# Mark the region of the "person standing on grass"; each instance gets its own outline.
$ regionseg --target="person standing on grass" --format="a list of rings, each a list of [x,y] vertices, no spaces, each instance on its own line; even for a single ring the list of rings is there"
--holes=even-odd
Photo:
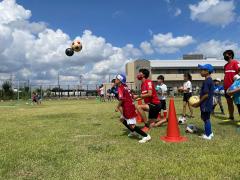
[[[159,114],[160,114],[160,120],[154,124],[156,125],[154,126],[159,126],[166,122],[167,122],[167,108],[166,101],[167,91],[167,87],[165,83],[164,85],[164,77],[163,75],[159,75],[157,78],[157,82],[156,89],[158,95],[158,99],[159,98],[162,105],[163,113],[163,120],[161,116],[161,110]]]
[[[185,81],[183,85],[184,86],[179,89],[182,91],[183,91],[183,106],[182,117],[183,121],[186,121],[186,111],[187,105],[190,111],[190,118],[193,118],[193,110],[189,103],[189,100],[192,95],[192,85],[191,80],[192,82],[192,77],[190,73],[185,73],[184,76],[184,81]]]
[[[203,82],[200,92],[200,101],[197,103],[193,104],[193,107],[199,107],[200,105],[201,117],[201,118],[204,122],[204,126],[205,134],[204,134],[201,136],[203,139],[210,140],[213,138],[213,135],[211,127],[210,117],[213,107],[213,101],[214,89],[214,85],[213,81],[211,77],[211,73],[213,73],[214,69],[211,64],[206,64],[204,65],[198,65],[198,67],[201,71],[200,72],[201,76],[205,78],[205,79]]]
[[[232,97],[233,95],[234,102],[237,107],[239,115],[240,115],[240,77],[239,75],[235,75],[234,78],[234,82],[229,88],[227,91],[227,94]],[[237,123],[240,125],[240,122]]]
[[[234,52],[231,50],[227,50],[223,53],[224,59],[226,62],[227,60],[227,64],[225,64],[224,69],[224,75],[225,73],[224,80],[224,85],[225,95],[227,102],[229,114],[229,116],[228,120],[234,120],[234,111],[233,98],[226,93],[228,92],[226,92],[231,85],[232,85],[234,81],[233,77],[239,73],[239,69],[240,65],[238,61],[233,59],[234,57]]]
[[[136,99],[140,98],[144,100],[145,104],[139,105],[137,105],[137,109],[139,112],[145,124],[145,125],[142,130],[145,132],[148,132],[150,127],[150,122],[156,122],[157,119],[160,111],[161,111],[162,107],[162,105],[157,95],[157,92],[152,81],[149,78],[149,74],[150,74],[149,70],[145,69],[140,69],[138,74],[137,77],[142,83],[141,86],[141,95],[134,95],[134,99]],[[148,116],[148,120],[145,113],[145,111],[149,113]]]
[[[122,108],[122,116],[120,119],[120,120],[124,125],[126,127],[130,130],[130,134],[128,135],[129,137],[137,135],[136,133],[144,137],[138,142],[140,143],[144,143],[151,140],[151,139],[150,135],[147,134],[138,127],[136,125],[136,118],[137,114],[136,113],[136,109],[134,104],[132,95],[131,94],[129,89],[126,84],[126,77],[123,75],[120,74],[116,76],[116,81],[115,79],[116,84],[118,87],[118,96],[119,102],[115,110],[116,111],[120,111],[118,110]]]
[[[100,100],[101,102],[105,102],[104,92],[104,88],[103,84],[102,84],[99,89],[100,91]]]
[[[220,78],[216,78],[215,80],[214,78],[214,98],[213,109],[212,114],[214,114],[215,106],[216,108],[217,104],[219,104],[221,111],[222,114],[226,114],[224,113],[224,109],[222,103],[221,97],[224,93],[224,89],[222,85],[220,85],[221,80]]]

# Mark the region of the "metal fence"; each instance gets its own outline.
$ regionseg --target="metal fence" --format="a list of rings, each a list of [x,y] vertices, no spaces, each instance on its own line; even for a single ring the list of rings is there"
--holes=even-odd
[[[62,84],[37,84],[35,83],[33,84],[28,81],[18,81],[4,80],[0,80],[0,100],[10,99],[14,100],[25,99],[31,99],[32,97],[33,92],[37,93],[39,95],[43,98],[66,98],[64,97],[71,98],[92,97],[97,96],[97,90],[99,86],[99,84],[71,84],[67,85],[66,81]]]

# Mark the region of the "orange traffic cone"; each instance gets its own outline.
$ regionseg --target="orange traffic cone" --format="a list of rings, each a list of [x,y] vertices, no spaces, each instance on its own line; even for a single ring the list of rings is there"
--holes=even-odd
[[[142,118],[139,112],[137,110],[137,123],[139,123],[139,124],[143,122]],[[138,99],[137,101],[138,105],[142,105],[142,99]]]
[[[167,132],[167,136],[164,136],[160,137],[160,139],[166,142],[180,142],[187,141],[187,138],[185,137],[180,136],[180,131],[178,125],[176,113],[174,103],[174,99],[172,98],[171,97],[169,105],[168,120]]]

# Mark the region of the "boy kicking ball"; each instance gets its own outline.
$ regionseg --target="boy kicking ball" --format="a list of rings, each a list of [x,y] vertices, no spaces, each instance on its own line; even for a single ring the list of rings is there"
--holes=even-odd
[[[207,64],[203,65],[198,65],[199,69],[201,70],[200,72],[201,76],[205,78],[205,79],[202,85],[200,93],[200,100],[199,102],[192,105],[194,107],[199,107],[200,105],[201,116],[201,118],[204,122],[204,126],[205,132],[206,133],[201,136],[203,139],[210,140],[213,138],[213,134],[211,128],[210,116],[213,108],[213,101],[214,89],[214,85],[213,81],[211,77],[211,73],[213,73],[214,69],[211,64]]]
[[[140,128],[136,126],[136,119],[137,113],[136,115],[136,110],[131,93],[126,84],[126,78],[124,75],[120,75],[120,74],[116,76],[115,84],[118,86],[118,94],[119,102],[115,110],[115,111],[119,111],[119,109],[122,109],[122,116],[120,119],[121,122],[131,131],[129,135],[127,136],[131,136],[136,135],[136,133],[141,135],[143,138],[138,142],[140,143],[144,143],[151,140],[151,137],[140,129]]]

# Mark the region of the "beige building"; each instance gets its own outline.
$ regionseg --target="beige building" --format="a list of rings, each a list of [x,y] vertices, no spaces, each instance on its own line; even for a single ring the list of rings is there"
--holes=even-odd
[[[215,68],[215,72],[212,75],[213,79],[216,78],[220,78],[223,80],[224,75],[224,71],[223,68],[227,61],[210,58],[208,59],[198,59],[188,60],[190,59],[184,60],[137,60],[126,64],[126,70],[127,82],[131,83],[134,88],[132,89],[139,90],[140,88],[140,83],[137,79],[136,77],[138,73],[139,69],[144,68],[149,69],[151,73],[151,77],[150,77],[153,81],[157,81],[157,77],[162,74],[165,78],[165,82],[169,88],[170,89],[176,90],[178,86],[182,86],[183,82],[183,74],[188,72],[192,74],[192,79],[193,89],[198,89],[201,85],[203,78],[200,76],[198,68],[198,64],[211,64]]]

